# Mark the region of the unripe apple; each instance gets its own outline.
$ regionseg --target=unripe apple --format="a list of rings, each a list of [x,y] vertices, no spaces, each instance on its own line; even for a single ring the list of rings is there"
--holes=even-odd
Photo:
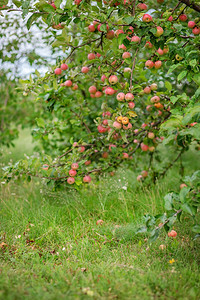
[[[89,175],[85,175],[87,176],[84,176],[83,181],[85,183],[90,183],[91,181],[91,177]]]
[[[140,146],[143,152],[144,151],[148,151],[149,148],[148,145],[147,145],[143,143],[142,142]]]
[[[148,14],[144,14],[142,19],[144,22],[148,22],[147,23],[152,21],[153,20],[151,16]]]
[[[135,107],[135,103],[133,102],[129,102],[128,105],[130,109],[133,109]]]
[[[164,55],[165,54],[169,52],[169,48],[165,46],[163,50]]]
[[[88,73],[90,69],[87,67],[82,67],[81,72],[86,74],[87,73]]]
[[[95,59],[96,57],[97,56],[93,53],[89,53],[91,54],[88,54],[88,59],[91,60]]]
[[[156,83],[154,83],[150,85],[151,90],[153,91],[157,90],[158,87]]]
[[[148,176],[148,172],[145,170],[144,169],[141,173],[142,177],[145,178]]]
[[[69,177],[67,180],[68,184],[73,184],[75,182],[75,178],[73,177]]]
[[[130,72],[131,73],[132,72],[131,68],[124,68],[124,73],[126,73]]]
[[[76,176],[77,173],[76,170],[72,169],[69,170],[69,175],[72,177]]]
[[[145,67],[149,68],[147,69],[152,69],[154,66],[154,62],[150,60],[147,60],[145,64]]]
[[[111,75],[109,78],[109,80],[110,84],[114,85],[115,84],[118,82],[118,77],[115,75]]]
[[[147,41],[145,45],[145,48],[151,49],[153,46],[151,42]]]
[[[66,70],[68,69],[68,65],[66,64],[61,64],[61,69],[65,71]]]
[[[68,80],[64,82],[64,85],[68,87],[71,87],[73,84],[71,80]]]
[[[103,93],[101,91],[97,91],[95,94],[95,98],[99,98],[102,97]]]
[[[76,84],[74,84],[72,88],[73,92],[74,91],[78,89],[78,85]]]
[[[188,24],[188,28],[194,28],[196,24],[194,21],[189,21]]]
[[[154,96],[150,99],[151,103],[156,103],[160,101],[160,97],[158,96]]]
[[[157,52],[159,55],[163,55],[164,53],[164,52],[160,47],[157,51]]]
[[[131,57],[131,56],[130,52],[124,52],[122,56],[123,59],[126,59]]]
[[[193,34],[196,35],[200,34],[200,27],[195,27],[192,31]]]
[[[80,167],[79,166],[78,163],[74,163],[71,165],[71,169],[76,170]]]
[[[130,100],[134,100],[134,95],[131,93],[127,93],[125,96],[125,100],[130,101]]]
[[[122,93],[117,94],[116,99],[119,101],[123,101],[125,98],[125,94],[121,92]]]
[[[161,61],[157,61],[154,63],[155,69],[159,69],[162,65],[162,62]]]
[[[168,232],[168,237],[173,237],[174,239],[177,235],[177,232],[174,230],[170,230],[172,231]]]
[[[92,24],[88,26],[88,30],[91,32],[94,32],[96,29],[94,25]]]
[[[117,129],[121,129],[122,128],[122,124],[117,121],[114,121],[113,126],[113,127]]]
[[[156,135],[152,132],[150,132],[149,131],[148,136],[149,139],[153,139],[155,136]]]
[[[150,112],[151,110],[152,112],[152,107],[153,106],[150,105],[146,106],[146,110]]]
[[[60,68],[56,68],[54,72],[56,75],[60,75],[62,73],[62,69]]]
[[[156,30],[157,28],[157,32],[154,34],[156,37],[160,37],[163,33],[163,28],[159,26],[157,26]]]
[[[140,39],[141,41],[140,37],[136,36],[134,36],[131,38],[131,42],[138,43],[140,43]]]
[[[105,94],[108,95],[112,95],[116,92],[115,91],[113,88],[109,87],[108,86],[105,90]]]
[[[152,152],[156,149],[155,148],[154,146],[150,146],[149,149],[150,152]]]
[[[145,87],[143,91],[144,91],[145,94],[150,94],[151,92],[151,88],[149,87]]]
[[[102,157],[103,158],[108,158],[108,154],[109,156],[108,152],[103,152]]]
[[[125,49],[127,49],[125,45],[124,44],[120,44],[122,45],[119,45],[119,49],[127,50]]]
[[[144,3],[140,3],[136,6],[141,10],[147,10],[148,8],[146,4]]]
[[[106,78],[107,79],[108,78],[104,75],[101,76],[101,81],[104,82]]]
[[[180,185],[180,189],[185,188],[183,187],[187,187],[187,185],[183,183]]]
[[[98,91],[97,90],[95,86],[90,86],[88,90],[90,92],[88,93],[94,94]]]
[[[179,17],[179,20],[184,22],[185,21],[187,20],[187,15],[183,14],[182,13]]]
[[[126,159],[130,157],[129,156],[128,153],[123,153],[123,154],[122,158]]]
[[[115,34],[113,30],[111,30],[107,32],[106,37],[106,38],[111,40],[112,39],[115,37]]]

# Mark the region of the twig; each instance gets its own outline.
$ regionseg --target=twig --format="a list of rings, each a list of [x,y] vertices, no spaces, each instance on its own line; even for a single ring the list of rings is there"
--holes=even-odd
[[[180,0],[180,2],[181,2],[192,8],[197,11],[200,12],[200,5],[196,3],[193,2],[195,1],[187,0]]]

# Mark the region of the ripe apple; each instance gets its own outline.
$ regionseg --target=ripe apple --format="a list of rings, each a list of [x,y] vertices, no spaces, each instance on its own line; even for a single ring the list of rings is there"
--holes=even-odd
[[[156,149],[155,148],[154,146],[150,146],[149,149],[150,152],[152,152]]]
[[[54,5],[56,4],[52,2],[50,5],[55,9],[57,9],[56,5]]]
[[[61,69],[65,71],[66,70],[68,69],[68,65],[64,63],[62,64],[61,65]]]
[[[78,5],[83,1],[81,0],[74,0],[74,2],[77,6]]]
[[[200,34],[200,27],[195,27],[192,31],[193,34],[196,35]]]
[[[114,121],[113,126],[113,127],[117,129],[121,129],[122,128],[122,124],[117,121]]]
[[[115,34],[113,30],[111,30],[107,32],[106,37],[106,38],[110,40],[114,38],[115,36]]]
[[[149,148],[148,145],[147,145],[143,143],[142,142],[140,146],[143,152],[144,151],[148,151]]]
[[[72,163],[71,168],[71,169],[76,170],[80,167],[79,166],[78,163]]]
[[[112,144],[110,144],[109,147],[109,151],[112,151],[112,148],[116,148],[116,145]]]
[[[122,158],[126,159],[129,158],[129,154],[127,153],[123,153],[123,154]]]
[[[146,109],[148,112],[152,111],[152,106],[151,105],[147,105],[146,108]]]
[[[143,179],[142,175],[138,175],[137,177],[137,181],[141,181]]]
[[[104,82],[106,78],[107,79],[108,78],[104,75],[101,76],[101,81]]]
[[[117,36],[118,38],[119,34],[124,34],[124,31],[120,29],[119,29],[115,31],[115,36]]]
[[[108,125],[108,121],[109,120],[105,119],[102,121],[103,125],[107,126]]]
[[[174,230],[170,230],[172,231],[168,232],[168,237],[173,237],[174,239],[177,235],[177,232]]]
[[[132,72],[131,68],[124,68],[124,73],[131,73]]]
[[[70,184],[73,184],[75,182],[75,178],[73,177],[68,177],[67,181],[69,185]]]
[[[131,57],[131,56],[130,52],[124,52],[122,56],[123,59],[126,59]]]
[[[84,176],[83,181],[85,183],[90,183],[91,181],[91,177],[89,175],[85,175],[87,176]]]
[[[163,33],[163,28],[159,26],[157,26],[156,30],[157,28],[157,32],[154,34],[156,37],[160,37]]]
[[[171,16],[166,20],[172,22],[173,20],[173,16]]]
[[[134,100],[134,95],[131,93],[127,93],[125,96],[125,100],[130,101],[130,100]]]
[[[157,61],[154,63],[155,69],[157,69],[161,68],[162,64],[162,62],[161,61]]]
[[[105,94],[108,95],[112,95],[116,92],[115,91],[113,88],[109,87],[108,86],[105,90]]]
[[[127,126],[123,125],[123,129],[126,130],[131,129],[132,128],[132,124],[129,122]]]
[[[119,101],[123,101],[125,98],[125,94],[121,92],[122,93],[117,94],[116,99]]]
[[[74,91],[78,89],[78,85],[76,84],[74,84],[72,88],[73,92]]]
[[[72,177],[76,176],[77,173],[76,170],[72,169],[69,170],[69,175]]]
[[[187,15],[183,14],[182,13],[179,17],[179,20],[184,22],[185,21],[187,20]]]
[[[147,10],[148,8],[146,4],[144,3],[140,3],[136,6],[141,10]]]
[[[115,75],[111,75],[109,78],[109,80],[110,84],[114,85],[115,84],[118,82],[118,77]]]
[[[95,94],[95,98],[99,98],[102,97],[103,93],[101,91],[97,91]]]
[[[88,73],[90,69],[87,67],[82,67],[81,72],[86,74],[87,73]]]
[[[162,110],[164,107],[160,102],[156,103],[153,105],[158,109]]]
[[[122,123],[123,125],[127,125],[129,122],[129,118],[127,117],[123,117],[122,119]]]
[[[108,154],[109,156],[108,152],[103,152],[102,157],[103,158],[108,158]]]
[[[92,24],[88,26],[88,30],[91,32],[92,32],[96,31],[96,29],[94,25]]]
[[[103,112],[102,116],[105,117],[106,116],[110,117],[111,115],[112,114],[108,111],[104,112]]]
[[[194,21],[189,21],[188,24],[188,28],[194,28],[196,24]]]
[[[152,69],[154,66],[154,62],[150,60],[147,60],[145,64],[145,67],[149,68],[147,69]]]
[[[87,166],[91,164],[91,160],[89,160],[84,163],[86,166]]]
[[[149,87],[145,87],[143,91],[144,91],[145,94],[150,94],[151,92],[151,88]]]
[[[73,84],[71,80],[68,80],[64,82],[64,85],[68,87],[71,87]]]
[[[119,49],[127,50],[125,49],[127,49],[125,45],[124,44],[120,44],[122,45],[119,45]]]
[[[101,30],[101,26],[104,24],[100,24],[97,26],[97,30],[100,32],[104,32],[102,31]],[[107,23],[106,26],[107,32],[109,29],[109,27]]]
[[[60,68],[56,68],[54,72],[56,75],[60,75],[62,73],[62,69]]]
[[[142,19],[144,22],[148,22],[147,23],[152,21],[153,20],[151,16],[148,14],[144,14]]]
[[[160,97],[158,96],[154,96],[150,99],[151,103],[156,103],[160,101]]]
[[[165,54],[169,52],[169,48],[166,46],[164,46],[163,51],[164,55]]]
[[[145,48],[151,49],[153,46],[151,42],[147,41],[145,45]]]
[[[90,86],[88,90],[90,92],[88,93],[94,94],[98,91],[97,90],[95,86]]]
[[[160,47],[157,51],[157,52],[159,55],[163,55],[164,53],[164,52]]]
[[[78,151],[81,153],[85,151],[85,147],[84,146],[80,146],[82,147],[79,147]]]
[[[97,56],[93,53],[89,53],[91,54],[88,54],[88,59],[91,60],[95,59],[96,57]]]
[[[143,123],[141,126],[143,129],[148,126],[146,123]]]
[[[145,170],[144,169],[141,173],[142,177],[145,178],[148,176],[148,172]]]
[[[161,244],[159,247],[160,250],[163,250],[167,247],[165,245]]]
[[[140,37],[136,36],[134,36],[131,38],[131,42],[138,43],[140,43],[141,40]]]
[[[99,133],[105,133],[106,129],[106,128],[101,125],[97,125],[99,126],[97,128]]]
[[[133,102],[129,102],[128,105],[130,109],[133,109],[135,107],[135,103]]]
[[[105,222],[101,219],[99,220],[97,220],[96,225],[101,225]]]
[[[180,185],[180,189],[185,188],[183,187],[187,187],[187,185],[183,183]]]

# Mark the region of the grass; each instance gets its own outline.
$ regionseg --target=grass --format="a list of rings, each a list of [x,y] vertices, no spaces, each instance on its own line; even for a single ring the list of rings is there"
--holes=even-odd
[[[136,174],[132,171],[120,170],[114,178],[104,178],[97,186],[91,185],[79,192],[67,191],[53,192],[47,189],[37,180],[29,183],[17,182],[12,182],[1,188],[1,235],[0,300],[40,299],[45,300],[78,299],[199,299],[200,278],[199,273],[200,252],[198,240],[194,241],[189,229],[190,219],[185,217],[183,224],[177,224],[175,228],[178,233],[178,237],[172,240],[164,235],[152,245],[147,244],[145,236],[135,236],[134,229],[141,224],[144,213],[156,214],[163,211],[163,197],[168,191],[173,189],[177,190],[181,179],[177,175],[177,171],[174,167],[163,180],[158,181],[156,185],[149,188],[143,187],[135,183]],[[25,145],[29,145],[26,150],[31,152],[32,146],[27,143],[27,134],[25,133],[12,151],[4,156],[4,161],[19,159]],[[184,159],[185,166],[195,169],[195,152],[188,152]],[[104,221],[102,226],[95,225],[98,218]],[[163,251],[158,248],[160,244],[167,246]],[[127,190],[122,189],[127,185]]]

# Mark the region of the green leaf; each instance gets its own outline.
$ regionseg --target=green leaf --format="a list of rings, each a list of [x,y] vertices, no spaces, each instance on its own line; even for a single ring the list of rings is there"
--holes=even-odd
[[[167,74],[168,74],[172,73],[175,69],[181,66],[181,64],[176,64],[172,65],[169,69]]]
[[[158,229],[153,231],[152,232],[151,236],[148,240],[148,243],[152,243],[158,238],[160,231],[160,229]]]
[[[40,127],[44,128],[45,127],[45,123],[44,119],[40,118],[36,118],[37,125]]]
[[[192,231],[196,233],[200,233],[200,225],[197,224],[192,227]]]
[[[31,15],[28,20],[26,26],[27,24],[27,29],[29,30],[34,21],[40,17],[42,15],[39,13],[35,13]]]
[[[197,65],[197,61],[198,60],[194,59],[189,62],[190,66],[195,67]]]
[[[21,5],[21,1],[13,0],[12,2],[19,8]]]
[[[184,203],[181,207],[183,211],[193,216],[195,215],[195,208],[192,206],[186,203]]]
[[[188,193],[190,190],[191,189],[187,187],[183,187],[180,192],[179,194],[180,200],[183,204],[184,203],[186,202],[186,197]]]
[[[168,210],[172,210],[173,208],[173,193],[171,193],[167,194],[164,198],[165,204],[165,209]]]
[[[187,74],[187,70],[183,71],[178,75],[177,80],[179,81],[183,79]]]
[[[126,138],[126,133],[125,132],[121,132],[121,134],[122,138],[125,143],[128,143],[127,136]]]
[[[50,4],[46,3],[47,4],[42,5],[42,9],[43,11],[51,13],[51,12],[55,12],[55,10]]]
[[[165,86],[170,92],[172,89],[172,85],[169,81],[165,81]]]
[[[170,100],[174,105],[178,100],[179,99],[175,96],[171,96],[170,99]]]

